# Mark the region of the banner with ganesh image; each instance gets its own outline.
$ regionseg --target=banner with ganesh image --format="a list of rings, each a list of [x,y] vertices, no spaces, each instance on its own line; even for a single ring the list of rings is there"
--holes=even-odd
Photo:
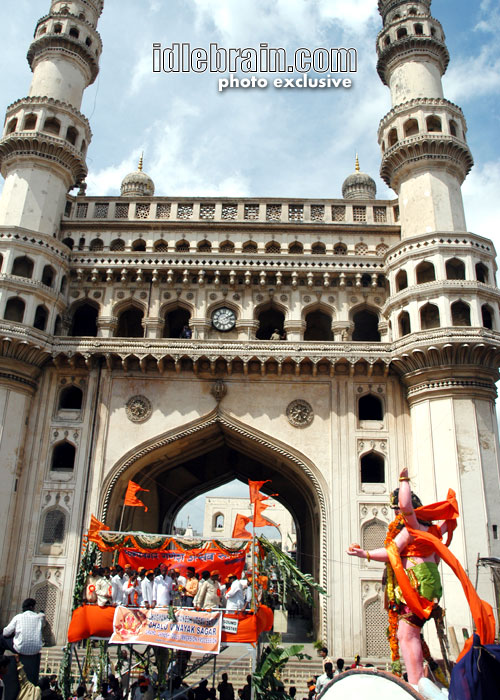
[[[197,652],[204,654],[218,654],[220,650],[222,623],[222,612],[199,611],[182,609],[178,610],[172,615],[167,608],[143,609],[120,606],[115,609],[113,621],[113,633],[109,641],[110,644],[138,644],[159,646]]]

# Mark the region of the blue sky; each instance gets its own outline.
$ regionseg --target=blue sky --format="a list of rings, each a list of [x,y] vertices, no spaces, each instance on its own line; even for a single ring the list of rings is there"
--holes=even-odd
[[[221,0],[106,0],[99,26],[104,45],[100,77],[86,92],[82,111],[90,118],[94,136],[89,152],[89,194],[118,194],[121,178],[136,167],[140,151],[145,150],[145,170],[154,178],[158,195],[339,197],[344,178],[353,170],[355,152],[359,151],[362,168],[376,178],[380,197],[394,196],[378,177],[380,155],[377,140],[378,121],[390,108],[389,92],[376,76],[375,36],[382,25],[375,0]],[[463,187],[469,229],[500,242],[497,223],[500,219],[500,143],[498,137],[500,122],[499,96],[500,86],[500,11],[497,0],[433,0],[433,13],[444,25],[452,60],[444,82],[446,97],[462,106],[469,124],[468,139],[477,165]],[[208,47],[211,41],[225,47],[255,47],[265,40],[273,47],[356,47],[359,53],[359,68],[350,91],[252,89],[217,92],[217,78],[209,74],[152,74],[151,43],[190,42],[192,46]],[[50,0],[1,0],[0,17],[3,33],[0,83],[1,109],[28,92],[30,73],[25,58],[36,20],[48,11]]]
[[[389,90],[381,84],[376,71],[375,39],[382,23],[374,0],[156,0],[106,0],[99,26],[104,45],[99,78],[86,92],[82,110],[90,120],[94,136],[88,155],[88,194],[118,194],[122,176],[135,169],[141,150],[145,151],[145,169],[155,180],[157,194],[203,196],[341,197],[342,182],[353,169],[355,154],[358,150],[362,168],[376,178],[379,197],[394,197],[378,176],[380,154],[377,139],[378,122],[390,108]],[[469,125],[468,140],[476,163],[463,188],[469,230],[492,239],[500,251],[500,41],[500,8],[497,0],[433,0],[432,14],[443,23],[452,60],[444,81],[445,96],[463,108]],[[213,41],[226,48],[257,47],[261,42],[293,52],[297,47],[355,47],[359,54],[359,68],[350,91],[252,89],[217,92],[217,78],[209,74],[153,75],[151,53],[153,41],[167,46],[175,42],[190,42],[192,46],[207,47]],[[50,0],[2,0],[0,7],[1,44],[0,109],[28,93],[31,76],[25,57],[37,19],[49,12]],[[201,516],[201,502],[194,508]]]

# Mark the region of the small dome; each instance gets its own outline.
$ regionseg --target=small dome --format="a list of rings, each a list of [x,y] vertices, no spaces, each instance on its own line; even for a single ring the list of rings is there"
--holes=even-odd
[[[347,177],[344,182],[342,188],[342,194],[344,199],[352,200],[353,199],[375,199],[376,195],[376,183],[369,175],[360,171],[358,156],[356,160],[355,172]]]
[[[143,164],[143,159],[141,155],[137,171],[126,175],[121,184],[121,196],[131,197],[144,196],[153,196],[155,191],[154,181],[142,170]]]

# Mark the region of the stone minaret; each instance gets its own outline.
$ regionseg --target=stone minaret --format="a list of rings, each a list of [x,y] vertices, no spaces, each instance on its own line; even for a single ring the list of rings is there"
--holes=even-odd
[[[466,226],[460,186],[474,163],[466,141],[466,123],[461,109],[444,98],[441,79],[448,66],[449,56],[441,24],[430,15],[431,0],[412,2],[405,0],[379,0],[379,9],[385,24],[377,39],[378,69],[381,80],[391,89],[392,109],[382,120],[379,129],[379,140],[382,150],[381,176],[399,196],[402,238],[430,232],[458,232],[466,230]]]
[[[19,521],[15,535],[12,527],[33,487],[33,477],[28,470],[31,409],[43,366],[51,353],[51,336],[59,334],[67,302],[69,251],[57,238],[60,222],[65,210],[68,191],[83,181],[87,172],[85,157],[91,134],[88,121],[79,111],[84,90],[97,77],[101,42],[96,26],[103,7],[103,0],[53,0],[48,14],[39,20],[27,56],[33,75],[29,95],[8,106],[0,147],[0,169],[5,181],[0,202],[0,323],[3,340],[0,346],[0,413],[2,420],[0,439],[0,511],[5,518],[0,538],[0,568],[5,574],[0,584],[0,605],[5,608],[4,586],[11,587],[13,573],[8,563],[15,561],[18,554],[11,542],[19,542]],[[30,529],[30,522],[22,522],[26,529]]]
[[[465,138],[466,124],[460,108],[443,98],[441,79],[449,60],[443,29],[430,14],[431,0],[378,0],[384,26],[377,39],[379,76],[391,91],[393,108],[381,121],[379,136],[382,152],[381,176],[399,195],[401,242],[389,249],[385,264],[391,292],[384,309],[393,336],[393,367],[399,371],[406,390],[412,425],[412,470],[414,488],[425,502],[443,498],[449,486],[456,491],[462,516],[452,549],[473,577],[478,556],[500,556],[498,530],[500,494],[498,430],[495,406],[500,322],[494,246],[489,240],[467,232],[460,187],[473,163]],[[459,638],[461,627],[470,625],[459,584],[453,576],[445,576],[445,603],[448,625],[454,627]],[[495,607],[495,595],[487,569],[479,572],[479,593]]]

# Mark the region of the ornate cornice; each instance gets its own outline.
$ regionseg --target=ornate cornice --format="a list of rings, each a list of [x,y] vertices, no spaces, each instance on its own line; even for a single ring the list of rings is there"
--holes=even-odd
[[[36,38],[30,45],[27,55],[28,63],[33,71],[35,67],[35,63],[47,55],[54,54],[62,54],[74,59],[85,69],[89,76],[89,84],[94,83],[99,71],[99,60],[91,48],[78,39],[74,38],[67,34],[51,33],[50,32]],[[97,41],[101,47],[101,42],[100,37],[96,30],[92,29]]]
[[[470,171],[474,163],[472,155],[466,143],[456,137],[442,133],[422,133],[417,135],[405,138],[394,145],[383,154],[380,172],[381,177],[390,186],[397,191],[401,181],[407,171],[411,171],[414,167],[425,163],[427,167],[434,164],[453,171],[461,183]]]
[[[379,57],[377,65],[377,70],[381,80],[385,85],[389,86],[389,80],[387,74],[397,62],[411,59],[416,56],[421,56],[425,54],[426,58],[434,60],[440,67],[441,74],[445,73],[449,63],[450,57],[446,44],[435,37],[422,35],[411,35],[385,46],[382,51],[378,46],[378,51]]]
[[[416,300],[420,301],[429,298],[435,298],[447,295],[448,301],[453,300],[454,297],[459,296],[466,299],[471,299],[472,295],[478,298],[481,304],[488,301],[497,305],[500,301],[500,291],[497,287],[476,281],[470,280],[438,280],[408,287],[388,298],[381,311],[382,315],[387,315],[393,310],[412,300]]]
[[[444,98],[415,98],[395,106],[382,118],[379,124],[379,133],[389,125],[396,117],[418,111],[418,107],[433,107],[444,108],[448,110],[461,120],[465,120],[463,112],[459,106]]]

